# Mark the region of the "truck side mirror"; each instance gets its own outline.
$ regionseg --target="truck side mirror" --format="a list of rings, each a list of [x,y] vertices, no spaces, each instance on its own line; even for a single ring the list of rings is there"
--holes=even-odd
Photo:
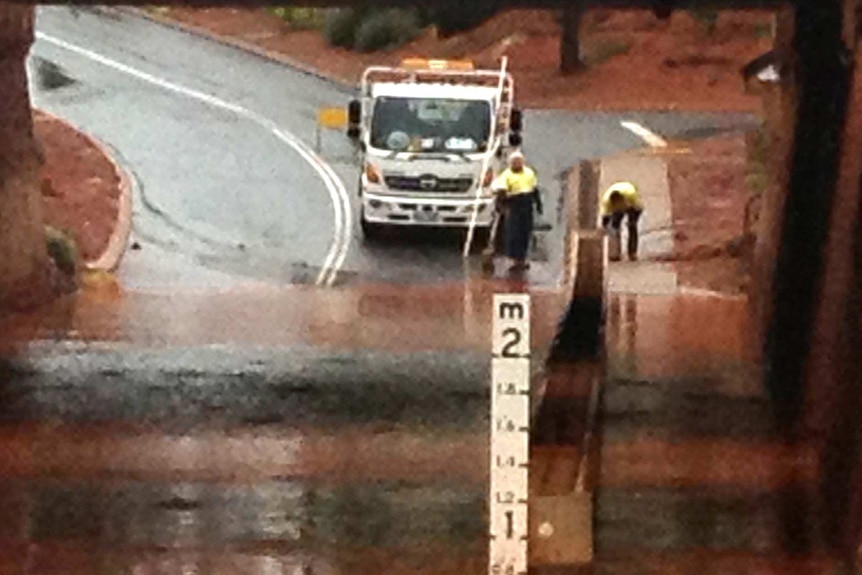
[[[348,122],[351,124],[359,124],[361,121],[361,104],[359,100],[354,99],[349,102],[348,107]]]
[[[509,142],[510,146],[515,147],[520,146],[523,140],[521,134],[517,132],[513,132],[509,134]]]
[[[523,130],[523,122],[522,113],[519,108],[514,108],[511,110],[510,121],[510,130],[514,132],[519,132]]]
[[[350,100],[348,107],[348,124],[347,133],[350,138],[358,138],[360,134],[361,112],[361,104],[359,100]]]

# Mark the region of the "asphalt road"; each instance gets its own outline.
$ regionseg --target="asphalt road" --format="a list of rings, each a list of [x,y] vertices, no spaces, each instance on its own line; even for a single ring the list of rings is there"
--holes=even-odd
[[[29,341],[14,359],[0,361],[0,507],[0,572],[53,573],[144,573],[481,573],[486,570],[485,509],[488,395],[487,319],[492,286],[466,280],[475,272],[462,264],[458,239],[435,234],[373,247],[363,244],[355,222],[357,173],[346,138],[328,133],[319,156],[311,153],[318,107],[345,104],[351,94],[329,83],[230,48],[112,11],[40,6],[31,66],[34,103],[97,136],[114,150],[135,181],[133,238],[143,249],[128,252],[120,272],[123,292],[95,290],[47,309],[43,315],[0,325],[0,335]],[[666,137],[739,124],[744,117],[666,114],[604,114],[533,111],[526,113],[526,152],[544,180],[551,220],[561,197],[556,177],[579,160],[644,144],[619,123],[636,120]],[[534,295],[535,347],[546,346],[561,304],[552,289]],[[561,226],[557,221],[530,280],[549,287],[557,282]],[[51,90],[40,85],[38,70],[46,61],[56,64],[71,83]],[[332,282],[344,290],[311,289],[295,285]]]
[[[314,145],[316,111],[323,106],[344,106],[352,94],[341,87],[249,54],[111,10],[40,7],[37,22],[39,38],[32,52],[31,69],[35,73],[42,61],[53,62],[72,82],[60,88],[43,89],[34,73],[33,97],[35,104],[71,121],[111,146],[137,181],[134,235],[144,249],[128,254],[123,273],[126,286],[144,289],[158,285],[227,285],[248,280],[281,283],[343,283],[357,280],[408,283],[457,282],[474,273],[461,260],[460,234],[423,234],[380,245],[365,245],[357,225],[356,185],[358,174],[349,140],[340,133],[325,133],[319,161],[309,155]],[[540,174],[547,194],[545,200],[554,229],[541,240],[531,281],[550,286],[558,281],[562,225],[553,211],[560,206],[559,176],[580,159],[644,145],[642,140],[619,125],[622,120],[638,121],[666,137],[719,126],[732,126],[749,121],[743,116],[664,114],[607,114],[534,111],[526,113],[525,151]]]

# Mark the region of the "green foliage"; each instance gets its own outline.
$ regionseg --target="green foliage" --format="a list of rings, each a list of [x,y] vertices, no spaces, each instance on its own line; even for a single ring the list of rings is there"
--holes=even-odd
[[[596,46],[583,57],[584,63],[588,66],[595,66],[601,64],[615,56],[628,53],[631,47],[631,43],[626,41],[614,40],[610,40],[601,43]]]
[[[351,49],[362,52],[369,52],[396,47],[414,39],[425,26],[434,25],[442,37],[474,28],[495,14],[499,8],[487,0],[478,0],[474,2],[448,2],[442,5],[424,6],[416,8],[385,8],[381,7],[343,8],[327,10],[324,15],[322,28],[325,37],[330,45]]]
[[[417,36],[420,30],[419,21],[416,12],[410,9],[389,8],[366,15],[355,32],[354,49],[361,52],[370,52],[399,46],[411,40]]]
[[[769,181],[767,174],[760,172],[751,172],[746,175],[745,180],[746,186],[753,194],[758,195],[765,191]]]
[[[368,11],[367,9],[347,8],[339,8],[327,11],[324,24],[324,35],[330,45],[340,47],[349,48],[353,48],[355,41],[356,32],[363,19]]]
[[[769,163],[770,148],[769,143],[769,136],[763,123],[757,130],[749,133],[746,140],[747,144],[747,169],[745,179],[745,184],[749,191],[750,195],[749,203],[746,207],[745,220],[745,229],[750,231],[759,217],[759,201],[763,193],[767,188],[770,182]]]
[[[760,39],[772,38],[773,32],[771,24],[757,24],[755,27],[755,36]]]
[[[702,7],[703,8],[693,8],[689,10],[689,12],[693,18],[702,24],[710,35],[714,33],[717,27],[719,13],[718,9]]]
[[[442,37],[473,29],[496,14],[499,8],[494,3],[483,0],[472,0],[464,2],[451,2],[435,4],[431,7],[423,7],[419,14],[422,25],[435,25]]]
[[[52,259],[59,270],[64,273],[71,276],[75,275],[77,271],[78,261],[78,255],[76,243],[69,233],[50,227],[46,227],[46,238],[48,254]]]
[[[323,28],[325,23],[326,13],[323,9],[289,5],[287,6],[271,6],[266,8],[267,11],[277,16],[286,22],[294,29],[307,30],[315,30]]]

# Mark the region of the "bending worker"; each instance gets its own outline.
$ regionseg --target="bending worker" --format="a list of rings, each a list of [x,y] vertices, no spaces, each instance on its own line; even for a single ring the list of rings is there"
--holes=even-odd
[[[643,204],[635,184],[623,181],[612,184],[602,196],[600,208],[603,228],[611,233],[610,259],[618,262],[621,258],[621,228],[623,219],[626,219],[628,235],[627,250],[629,259],[633,261],[637,259],[638,245],[638,222],[643,210]]]
[[[529,266],[527,258],[534,226],[533,212],[534,206],[538,213],[542,215],[542,205],[537,176],[534,170],[525,165],[524,155],[518,150],[509,155],[509,167],[500,174],[491,187],[496,191],[498,211],[504,213],[504,235],[505,255],[512,260],[510,271],[526,270]]]

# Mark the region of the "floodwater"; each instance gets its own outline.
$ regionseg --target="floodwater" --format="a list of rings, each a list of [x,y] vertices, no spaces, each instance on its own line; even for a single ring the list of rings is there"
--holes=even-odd
[[[486,571],[489,296],[506,285],[415,287],[364,286],[322,291],[311,288],[163,294],[125,293],[115,285],[96,286],[37,315],[15,318],[5,325],[0,411],[0,573],[143,574],[478,574]],[[717,299],[619,296],[608,309],[608,375],[602,391],[595,534],[598,570],[610,573],[819,573],[819,541],[802,528],[814,471],[809,452],[782,447],[775,436],[752,356],[744,302]],[[575,432],[558,434],[554,446],[536,446],[532,463],[542,468],[543,458],[576,457],[584,430],[585,389],[553,396],[561,408],[538,413],[567,419]],[[534,348],[547,348],[564,301],[560,293],[534,293]],[[535,380],[565,379],[568,365],[549,373],[537,366]],[[576,483],[556,476],[557,487]],[[575,474],[577,464],[556,468]]]
[[[0,403],[0,573],[139,574],[193,574],[480,573],[486,571],[486,523],[491,295],[498,285],[413,287],[377,285],[322,290],[303,286],[136,294],[107,281],[34,315],[14,318],[3,326],[5,359],[1,364]],[[534,293],[534,348],[547,347],[562,300],[558,292]]]
[[[835,573],[836,564],[830,557],[819,528],[821,517],[817,510],[817,463],[813,446],[804,442],[790,443],[779,433],[756,359],[746,301],[708,297],[618,297],[612,304],[608,320],[610,358],[602,405],[602,440],[596,509],[596,541],[599,572],[619,574],[667,573],[684,574],[755,573],[782,574]]]

